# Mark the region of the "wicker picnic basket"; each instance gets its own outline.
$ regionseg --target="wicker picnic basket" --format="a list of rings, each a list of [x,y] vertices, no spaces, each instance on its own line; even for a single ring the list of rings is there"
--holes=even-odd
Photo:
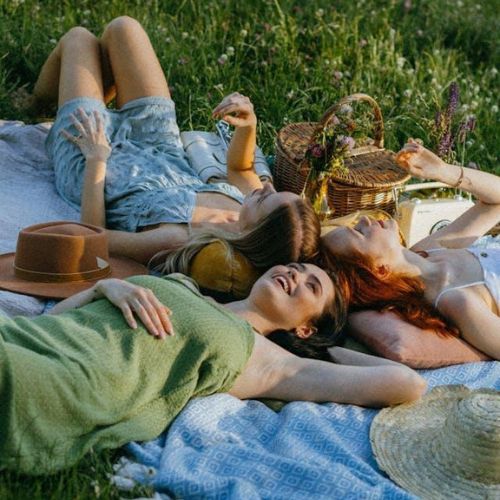
[[[347,174],[331,174],[328,184],[328,203],[336,218],[363,209],[382,209],[392,214],[395,207],[393,189],[407,182],[412,177],[395,163],[395,154],[391,151],[384,149],[384,131],[383,120],[380,108],[373,98],[365,94],[353,94],[342,99],[328,109],[319,122],[305,122],[289,124],[279,131],[277,139],[274,178],[277,189],[303,194],[309,169],[305,154],[308,147],[319,133],[327,127],[334,116],[345,105],[358,101],[365,101],[371,105],[373,113],[373,137],[372,144],[353,149],[343,161],[348,170]]]

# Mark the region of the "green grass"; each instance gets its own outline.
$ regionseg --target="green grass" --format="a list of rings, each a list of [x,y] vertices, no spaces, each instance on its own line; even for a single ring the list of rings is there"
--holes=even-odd
[[[104,25],[114,17],[125,14],[138,18],[150,34],[171,86],[181,128],[211,129],[209,113],[224,94],[236,89],[252,97],[259,119],[259,141],[266,153],[273,153],[275,132],[287,122],[318,119],[327,108],[341,97],[356,92],[366,92],[377,99],[384,113],[387,147],[397,150],[408,136],[418,136],[431,146],[430,127],[437,107],[443,105],[449,84],[457,80],[462,91],[458,119],[473,113],[477,118],[477,127],[465,146],[464,162],[477,162],[483,169],[499,173],[497,139],[498,105],[497,101],[499,49],[496,35],[499,31],[499,0],[391,0],[315,0],[304,2],[285,0],[264,0],[249,2],[204,0],[142,1],[109,0],[100,4],[93,1],[76,2],[47,0],[43,2],[13,0],[1,2],[0,113],[1,118],[29,120],[13,108],[11,96],[14,90],[25,83],[30,89],[46,56],[61,35],[78,23],[99,35]],[[229,56],[225,65],[217,62],[222,54]]]
[[[421,138],[432,146],[430,127],[437,109],[444,104],[450,82],[458,81],[461,94],[458,120],[474,113],[478,126],[462,148],[464,163],[475,162],[483,169],[499,174],[497,136],[499,115],[497,98],[499,85],[499,0],[493,0],[309,0],[262,0],[256,1],[196,0],[108,0],[103,2],[58,0],[2,0],[0,6],[0,118],[31,121],[14,107],[13,92],[23,85],[32,88],[43,61],[60,36],[74,25],[82,25],[98,35],[112,18],[126,14],[137,18],[149,33],[169,80],[181,128],[211,129],[210,111],[226,93],[237,90],[251,96],[259,118],[259,142],[266,153],[273,153],[275,133],[287,122],[317,120],[327,108],[341,97],[356,92],[365,92],[376,98],[384,113],[387,147],[397,150],[408,136]],[[119,497],[118,493],[107,485],[106,473],[110,470],[107,455],[63,473],[49,478],[29,480],[10,473],[0,476],[0,498],[88,498],[96,495],[91,482],[97,477],[103,498]],[[218,62],[222,54],[228,55],[225,64]]]

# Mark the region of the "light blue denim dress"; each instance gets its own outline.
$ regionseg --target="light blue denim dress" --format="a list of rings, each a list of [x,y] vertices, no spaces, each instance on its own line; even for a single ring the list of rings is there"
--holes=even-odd
[[[119,110],[108,110],[102,101],[90,98],[76,98],[65,103],[59,110],[54,124],[46,141],[47,152],[54,164],[56,187],[61,196],[72,206],[79,209],[84,178],[85,160],[79,148],[59,134],[63,128],[77,135],[76,130],[71,121],[70,114],[75,113],[80,106],[89,114],[95,110],[102,114],[108,139],[113,150],[107,164],[105,188],[106,218],[108,228],[134,232],[140,227],[161,223],[190,223],[196,202],[196,194],[202,192],[212,192],[224,194],[241,203],[244,196],[236,187],[226,183],[205,184],[191,168],[181,144],[176,119],[174,102],[164,97],[145,97],[129,102]]]

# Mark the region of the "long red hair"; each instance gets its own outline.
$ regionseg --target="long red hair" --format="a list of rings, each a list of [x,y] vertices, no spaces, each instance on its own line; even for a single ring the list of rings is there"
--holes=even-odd
[[[351,311],[369,309],[385,312],[390,311],[395,313],[404,320],[422,329],[433,330],[441,336],[459,336],[458,328],[449,325],[439,311],[425,300],[424,295],[425,286],[421,278],[393,273],[388,273],[384,275],[377,271],[377,267],[370,257],[354,252],[347,256],[333,256],[325,251],[325,263],[333,273],[339,272],[346,277],[350,286],[350,295],[349,299]]]

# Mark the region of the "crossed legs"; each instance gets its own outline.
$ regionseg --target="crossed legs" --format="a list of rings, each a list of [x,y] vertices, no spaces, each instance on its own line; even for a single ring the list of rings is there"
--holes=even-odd
[[[81,27],[72,28],[61,39],[44,64],[34,88],[35,98],[44,103],[57,102],[59,107],[69,100],[79,97],[89,97],[108,102],[116,95],[118,109],[130,101],[141,97],[154,96],[170,97],[167,81],[147,34],[138,21],[126,16],[115,19],[108,24],[100,40],[86,29]]]

